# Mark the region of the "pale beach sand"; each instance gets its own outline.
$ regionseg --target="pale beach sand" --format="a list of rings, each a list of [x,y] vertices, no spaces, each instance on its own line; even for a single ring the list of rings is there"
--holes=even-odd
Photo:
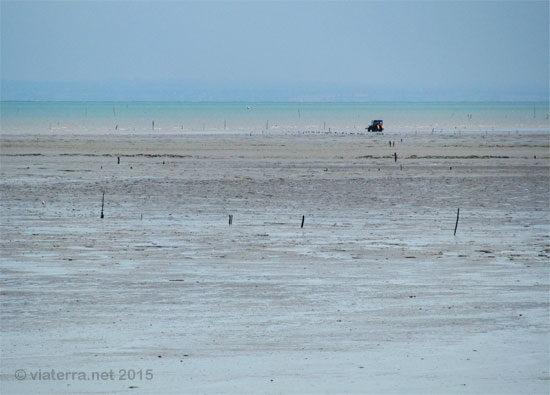
[[[550,350],[550,150],[548,133],[471,132],[466,133],[338,134],[215,134],[1,135],[1,393],[360,393],[549,393]],[[114,372],[114,379],[87,381],[77,379],[38,380],[36,372]],[[119,371],[142,370],[143,377],[120,381]],[[453,232],[458,207],[461,211],[456,236]],[[105,196],[104,219],[100,219],[102,192]],[[149,368],[153,379],[144,378]]]

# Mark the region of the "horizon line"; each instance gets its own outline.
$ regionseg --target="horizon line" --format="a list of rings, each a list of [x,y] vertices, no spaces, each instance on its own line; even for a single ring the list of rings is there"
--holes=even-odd
[[[350,100],[261,100],[251,100],[247,101],[243,100],[108,100],[83,100],[79,99],[75,100],[27,100],[10,99],[6,100],[0,99],[0,103],[167,103],[212,104],[216,103],[223,104],[228,104],[232,103],[239,104],[253,103],[264,104],[289,103],[304,104],[312,103],[319,104],[345,104],[390,103],[550,103],[550,98],[544,100],[534,99],[516,99],[480,100],[415,100],[411,99],[407,100],[362,100],[358,101]]]

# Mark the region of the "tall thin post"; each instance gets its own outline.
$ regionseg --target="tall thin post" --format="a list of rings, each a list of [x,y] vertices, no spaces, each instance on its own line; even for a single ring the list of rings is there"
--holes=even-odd
[[[102,201],[101,215],[100,218],[103,219],[104,217],[104,200],[105,192],[103,192]]]
[[[305,219],[305,216],[302,216],[301,227],[302,228],[303,228]]]
[[[456,233],[459,220],[459,214],[460,210],[459,207],[457,211],[457,215],[454,231],[454,236],[456,236]]]

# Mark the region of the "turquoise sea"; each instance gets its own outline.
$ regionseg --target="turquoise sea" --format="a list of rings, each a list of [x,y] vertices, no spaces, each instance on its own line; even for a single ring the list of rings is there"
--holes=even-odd
[[[550,128],[548,102],[432,102],[428,103],[410,102],[337,103],[300,102],[280,103],[238,103],[140,102],[5,102],[0,102],[1,134],[33,133],[40,134],[57,132],[80,133],[211,132],[296,132],[303,131],[362,132],[372,119],[383,119],[386,131],[477,131],[499,131],[524,130],[548,132]]]

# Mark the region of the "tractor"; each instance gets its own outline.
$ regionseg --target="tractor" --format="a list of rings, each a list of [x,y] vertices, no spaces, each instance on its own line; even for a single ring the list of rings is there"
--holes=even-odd
[[[383,121],[381,120],[373,120],[371,124],[371,125],[366,128],[369,132],[381,132],[384,130]]]

